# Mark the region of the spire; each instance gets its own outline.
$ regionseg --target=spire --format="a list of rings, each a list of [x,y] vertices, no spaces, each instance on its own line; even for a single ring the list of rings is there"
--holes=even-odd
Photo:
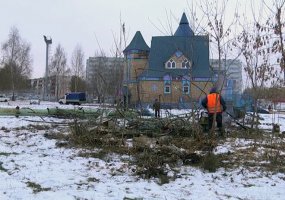
[[[128,51],[133,50],[150,51],[150,49],[148,45],[146,43],[140,31],[137,31],[135,35],[130,43],[123,52],[126,53]]]
[[[180,23],[174,35],[175,36],[194,36],[194,33],[190,27],[189,24],[188,20],[185,13],[184,12],[181,18]]]
[[[189,23],[185,13],[183,13],[180,21],[180,26],[181,24],[185,24],[189,25]]]

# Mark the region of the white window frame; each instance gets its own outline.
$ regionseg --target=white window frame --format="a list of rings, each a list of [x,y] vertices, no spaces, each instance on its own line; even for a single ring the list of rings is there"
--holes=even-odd
[[[175,61],[172,59],[171,59],[167,61],[165,65],[165,68],[170,69],[175,69],[177,65]],[[170,66],[171,67],[168,66],[169,64]]]
[[[182,68],[185,69],[190,68],[190,63],[189,60],[185,58],[182,62],[181,65]],[[187,67],[187,63],[188,65],[189,67]]]

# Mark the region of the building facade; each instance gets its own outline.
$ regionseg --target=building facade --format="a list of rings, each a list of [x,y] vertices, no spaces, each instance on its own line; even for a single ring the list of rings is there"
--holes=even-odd
[[[119,99],[121,94],[120,93],[122,86],[123,75],[124,63],[124,59],[119,57],[88,57],[86,64],[86,77],[88,89],[87,88],[89,98],[93,99],[97,99],[97,101],[102,102],[108,99],[111,101],[115,101],[115,99]]]
[[[31,79],[31,94],[39,96],[42,99],[46,99],[52,101],[56,101],[67,93],[70,92],[70,87],[71,77],[69,76],[49,76],[48,79],[48,81],[46,97],[42,96],[44,95],[45,79],[44,77],[41,78]]]
[[[184,108],[193,106],[193,103],[199,103],[200,99],[204,97],[213,85],[212,74],[209,61],[209,37],[206,35],[195,35],[190,27],[185,13],[183,13],[180,23],[174,35],[170,36],[158,36],[152,37],[151,48],[147,45],[141,33],[137,31],[131,42],[124,51],[126,62],[124,73],[124,86],[123,91],[124,99],[128,104],[136,106],[141,105],[151,105],[155,99],[159,99],[163,107],[177,107]]]
[[[218,75],[220,70],[220,76],[221,78],[220,85],[222,89],[222,94],[224,98],[227,102],[232,103],[232,105],[237,107],[241,106],[241,101],[243,89],[243,77],[242,75],[243,65],[241,61],[237,59],[233,60],[231,59],[227,59],[229,60],[222,59],[219,67],[219,60],[217,59],[211,59],[210,62],[211,67],[213,71],[214,77]]]
[[[241,61],[237,59],[235,60],[230,59],[226,60],[222,59],[220,63],[220,70],[219,67],[219,60],[217,59],[210,59],[210,64],[214,73],[214,74],[218,74],[219,69],[225,77],[225,80],[223,84],[223,90],[229,90],[231,89],[233,94],[241,94],[243,90],[243,83],[242,74],[243,66]]]

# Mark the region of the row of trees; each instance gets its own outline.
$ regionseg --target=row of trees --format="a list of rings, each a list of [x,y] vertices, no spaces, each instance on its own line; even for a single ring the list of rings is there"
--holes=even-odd
[[[235,10],[231,10],[232,18],[231,22],[226,22],[229,18],[227,11],[229,10],[228,4],[229,0],[220,1],[216,0],[209,1],[204,0],[197,3],[198,6],[189,6],[192,23],[192,27],[197,34],[203,32],[208,34],[212,45],[212,49],[216,49],[215,55],[220,60],[230,58],[237,58],[242,59],[245,65],[244,70],[249,80],[248,87],[257,88],[265,87],[271,85],[278,86],[283,86],[284,77],[280,76],[281,72],[285,73],[284,31],[285,25],[284,8],[285,0],[272,0],[273,5],[268,5],[267,1],[260,1],[259,7],[263,7],[255,14],[253,0],[251,6],[253,23],[248,21],[249,12],[244,15],[239,14],[239,1],[236,1],[237,5]],[[31,45],[22,39],[17,28],[12,26],[7,40],[1,46],[0,89],[13,91],[23,89],[27,87],[27,81],[31,75],[32,58],[31,55]],[[51,58],[49,69],[50,69],[49,75],[53,75],[59,77],[63,77],[69,75],[73,76],[72,81],[71,90],[76,91],[84,89],[84,54],[82,48],[78,45],[73,51],[69,68],[67,61],[67,56],[63,47],[58,44]],[[97,78],[92,82],[102,86],[96,89],[98,94],[107,89],[103,87],[107,79],[100,77],[100,72]],[[116,45],[116,55],[121,55],[121,45],[114,38]],[[58,77],[56,84],[58,88],[63,85],[61,81]],[[196,8],[200,8],[201,14],[198,18]],[[259,95],[256,89],[255,99],[259,99]],[[202,25],[202,18],[205,23]],[[221,70],[221,61],[219,67]]]
[[[211,1],[202,1],[200,7],[206,19],[207,26],[200,28],[209,35],[212,46],[215,51],[213,54],[218,57],[220,65],[222,64],[221,59],[231,58],[232,59],[241,59],[244,64],[244,69],[249,80],[248,87],[258,88],[277,85],[282,86],[284,85],[284,76],[280,76],[280,72],[285,73],[285,67],[284,63],[285,57],[284,51],[285,17],[285,0],[272,0],[270,6],[267,1],[250,1],[249,5],[251,12],[240,14],[240,10],[238,8],[244,4],[239,4],[239,1],[236,1],[236,8],[233,10],[228,6],[229,0],[220,1],[216,0]],[[229,17],[225,12],[230,10],[232,18]],[[220,70],[222,66],[219,66]]]
[[[16,27],[12,27],[10,30],[7,41],[1,44],[1,48],[0,77],[0,90],[5,91],[12,91],[14,97],[15,90],[16,91],[29,89],[30,85],[29,80],[31,77],[32,67],[31,44],[24,40],[21,36],[19,31]],[[63,47],[59,44],[58,44],[54,53],[51,58],[51,61],[49,67],[49,75],[59,77],[72,76],[72,81],[70,87],[70,89],[74,91],[83,90],[86,88],[84,78],[85,71],[84,70],[84,53],[82,49],[79,45],[76,46],[72,54],[71,61],[71,65],[69,69],[67,62],[67,56]],[[56,84],[59,89],[62,83],[63,84],[61,79],[57,78]]]
[[[280,88],[284,87],[285,69],[285,50],[284,46],[285,38],[285,0],[259,1],[252,0],[247,2],[235,1],[236,5],[235,8],[229,6],[230,0],[202,0],[198,2],[192,1],[189,7],[192,23],[195,33],[204,33],[208,35],[211,43],[211,52],[213,56],[218,58],[219,62],[219,70],[217,87],[223,88],[229,69],[224,70],[225,66],[222,66],[222,59],[226,60],[230,58],[231,60],[240,59],[244,64],[244,71],[247,77],[246,87],[250,88],[250,94],[253,98],[255,111],[253,115],[253,120],[255,120],[257,108],[258,99],[264,98],[266,89],[269,87]],[[275,99],[280,99],[284,97],[280,94],[280,90],[276,90],[271,90],[270,95]],[[247,4],[246,13],[241,13],[241,6],[245,6]],[[265,99],[270,99],[269,95]],[[199,18],[197,15],[200,11]],[[271,92],[277,92],[274,94]]]
[[[66,88],[73,92],[78,91],[84,91],[89,90],[89,93],[95,96],[102,98],[109,96],[113,96],[117,95],[122,83],[123,73],[122,59],[115,59],[114,59],[110,65],[110,59],[109,61],[102,50],[100,54],[98,52],[96,57],[101,57],[102,62],[100,62],[94,75],[91,79],[89,87],[87,87],[87,83],[85,77],[85,62],[84,53],[80,45],[77,45],[71,55],[70,66],[68,66],[68,61],[66,51],[59,43],[56,47],[54,52],[51,56],[49,62],[49,76],[55,77],[55,98],[58,99],[62,93],[66,92]],[[0,56],[1,56],[0,71],[0,90],[14,93],[22,90],[26,90],[30,89],[30,82],[32,67],[31,45],[22,38],[17,27],[12,27],[8,36],[8,39],[2,44]],[[111,73],[109,72],[107,78],[104,72],[109,65],[115,66],[108,69],[110,70],[114,69]],[[117,52],[118,51],[123,52],[116,47],[116,56],[119,58],[121,53]],[[67,81],[66,77],[71,77],[71,82]]]
[[[9,90],[13,92],[13,99],[14,97],[14,91],[20,89],[24,89],[27,85],[27,80],[31,74],[31,67],[32,59],[30,54],[31,52],[31,45],[22,39],[17,28],[12,27],[8,36],[8,40],[3,43],[1,47],[2,53],[1,65],[0,72],[0,90]]]
[[[112,102],[119,99],[122,94],[120,92],[122,88],[123,78],[123,70],[125,62],[124,62],[123,58],[120,57],[108,58],[104,56],[100,56],[96,57],[96,64],[94,65],[96,73],[92,74],[89,78],[90,83],[88,89],[90,91],[90,95],[94,97],[98,98],[98,102],[105,102],[107,98],[111,97]]]
[[[71,57],[71,68],[68,67],[67,62],[67,55],[63,47],[59,44],[58,44],[53,55],[52,54],[51,61],[49,67],[49,73],[47,73],[51,76],[55,76],[56,78],[55,88],[56,87],[55,93],[56,99],[58,99],[60,94],[64,92],[66,84],[66,80],[64,77],[68,76],[72,76],[72,78],[69,87],[70,91],[85,91],[86,89],[85,77],[84,62],[84,53],[81,47],[82,46],[77,45],[74,50]]]

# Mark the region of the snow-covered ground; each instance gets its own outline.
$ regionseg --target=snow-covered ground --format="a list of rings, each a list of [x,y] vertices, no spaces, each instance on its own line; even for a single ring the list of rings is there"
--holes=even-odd
[[[91,199],[97,200],[112,199],[116,200],[129,199],[142,199],[146,200],[151,199],[166,199],[170,200],[177,199],[207,199],[211,200],[218,199],[285,199],[285,175],[282,173],[269,173],[257,170],[247,170],[242,167],[233,170],[225,169],[220,169],[214,173],[205,172],[198,168],[181,166],[179,177],[167,184],[159,185],[155,179],[145,180],[133,176],[131,168],[128,164],[116,159],[108,162],[94,158],[78,157],[79,149],[74,149],[60,148],[56,146],[56,140],[46,138],[43,135],[51,130],[37,130],[28,125],[45,125],[39,117],[20,117],[6,116],[0,118],[0,200],[28,199],[44,200]],[[281,131],[285,131],[285,115],[275,115],[275,119],[273,115],[262,115],[265,128],[274,120],[281,125]],[[41,105],[29,105],[25,102],[10,102],[8,103],[1,103],[0,107],[14,106],[42,107],[40,108],[60,106],[55,103],[41,102]],[[215,148],[215,153],[219,154],[224,152],[233,151],[232,146],[224,145]],[[250,145],[247,140],[236,139],[235,143],[237,148],[242,148]],[[62,122],[64,119],[49,118],[45,118],[45,121],[53,123]],[[182,114],[183,110],[171,110],[172,114]],[[63,106],[61,107],[72,107],[74,106]]]

